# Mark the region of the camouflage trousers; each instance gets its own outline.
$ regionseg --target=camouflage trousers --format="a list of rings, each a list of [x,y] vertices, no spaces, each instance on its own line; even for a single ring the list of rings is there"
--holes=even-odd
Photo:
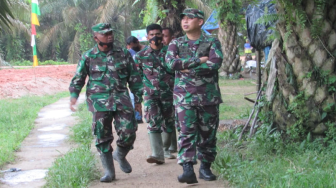
[[[181,164],[187,162],[192,162],[195,164],[197,163],[196,159],[196,148],[198,152],[197,157],[200,161],[211,163],[214,161],[217,154],[216,149],[216,133],[218,128],[219,122],[219,105],[199,106],[180,105],[176,105],[175,108],[178,124],[176,124],[178,130],[180,130],[180,134],[178,140],[179,149],[178,154],[178,163]]]
[[[124,110],[122,111],[106,111],[94,112],[93,114],[92,133],[96,136],[96,140],[95,144],[98,152],[102,153],[113,151],[111,144],[114,138],[112,132],[112,121],[114,120],[113,125],[114,123],[115,130],[118,136],[118,140],[116,142],[118,146],[131,149],[133,148],[133,144],[136,138],[136,133],[138,126],[134,114],[133,110]]]
[[[169,133],[171,133],[174,129],[175,119],[174,115],[174,111],[173,98],[170,99],[172,100],[162,100],[162,98],[149,96],[145,96],[144,99],[144,115],[145,119],[148,124],[147,128],[148,132],[153,133],[160,133],[163,131]]]

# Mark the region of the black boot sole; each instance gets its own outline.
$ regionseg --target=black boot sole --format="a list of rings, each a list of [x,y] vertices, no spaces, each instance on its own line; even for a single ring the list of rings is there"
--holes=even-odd
[[[186,180],[182,178],[181,179],[179,175],[178,177],[178,181],[181,183],[193,184],[198,183],[197,179],[195,178],[197,177],[195,177],[191,179]]]
[[[205,177],[204,176],[200,174],[199,177],[199,178],[204,180],[207,181],[212,181],[216,180],[216,177],[209,178]]]
[[[165,162],[152,157],[150,157],[145,160],[149,163],[163,164],[165,163]]]

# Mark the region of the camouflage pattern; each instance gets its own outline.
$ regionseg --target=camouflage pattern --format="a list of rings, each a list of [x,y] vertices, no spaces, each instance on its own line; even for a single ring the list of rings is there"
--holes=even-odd
[[[83,54],[81,59],[78,64],[76,73],[71,82],[69,88],[71,97],[78,98],[80,92],[85,83],[86,76],[90,76],[89,77],[86,87],[87,104],[90,112],[103,111],[112,111],[133,109],[129,94],[127,87],[127,82],[130,89],[134,96],[135,103],[142,103],[142,87],[143,87],[139,73],[129,52],[125,49],[115,47],[106,54],[102,52],[100,52],[96,44],[95,47]]]
[[[98,24],[97,24],[93,26],[92,27],[92,31],[95,32],[102,34],[108,33],[109,32],[114,30],[112,29],[110,24],[104,23],[100,23]]]
[[[137,53],[135,57],[135,62],[138,66],[144,85],[144,116],[146,120],[149,124],[147,128],[149,132],[156,133],[162,132],[162,130],[169,133],[173,131],[174,121],[173,91],[172,93],[174,82],[174,75],[173,71],[168,70],[165,64],[165,56],[168,46],[164,46],[160,51],[155,51],[149,45],[142,50]]]
[[[115,47],[107,53],[104,53],[99,50],[97,44],[94,47],[83,54],[78,64],[76,73],[71,81],[69,89],[72,98],[78,98],[79,94],[85,83],[86,77],[89,77],[86,86],[86,101],[89,109],[93,114],[94,119],[93,126],[99,145],[98,150],[105,151],[110,149],[110,143],[113,139],[112,134],[107,130],[111,129],[111,124],[113,117],[115,120],[115,125],[121,127],[116,127],[116,129],[122,132],[118,133],[119,137],[119,143],[125,146],[131,147],[135,138],[135,132],[137,129],[137,124],[134,120],[134,113],[127,86],[127,82],[130,89],[134,96],[135,103],[142,103],[142,91],[143,87],[140,75],[130,54],[126,49]],[[97,112],[109,112],[110,117],[103,121],[99,116],[95,118]],[[98,123],[99,121],[105,123]]]
[[[118,140],[116,141],[117,145],[126,148],[132,149],[136,136],[136,132],[138,127],[132,110],[125,110],[123,111],[107,111],[97,112],[93,113],[93,117],[92,130],[93,134],[96,135],[96,140],[95,144],[97,149],[100,153],[102,152],[106,153],[107,152],[113,151],[111,144],[114,138],[112,132],[112,122],[114,118],[113,123],[118,136]]]
[[[218,128],[219,122],[219,105],[199,106],[198,107],[186,105],[179,106],[174,106],[177,113],[177,118],[179,122],[178,129],[180,129],[180,133],[178,141],[179,148],[178,155],[178,163],[182,164],[186,162],[192,162],[195,164],[197,163],[196,159],[196,148],[198,152],[197,157],[200,161],[211,163],[214,161],[217,154],[216,149],[216,133]]]
[[[184,10],[183,13],[180,14],[180,18],[184,18],[182,17],[187,16],[190,18],[197,18],[204,19],[204,12],[197,9],[189,8],[188,8]]]
[[[214,105],[222,103],[221,95],[218,83],[218,69],[222,66],[223,56],[221,49],[221,45],[218,39],[206,36],[206,34],[202,33],[201,37],[191,45],[189,45],[189,40],[186,35],[174,40],[169,44],[166,56],[167,68],[175,71],[174,101],[174,105],[188,105],[195,106]],[[203,56],[208,56],[209,58],[207,62],[202,64],[197,62],[196,59]],[[180,71],[185,69],[189,69],[190,73],[183,73]]]
[[[219,104],[222,103],[221,95],[218,83],[218,70],[221,66],[223,60],[223,56],[220,43],[217,39],[209,37],[203,33],[197,41],[190,41],[186,35],[172,41],[169,45],[166,56],[167,68],[175,71],[174,99],[175,111],[177,122],[176,127],[180,132],[179,141],[178,163],[182,164],[186,162],[191,162],[196,163],[196,147],[198,151],[198,159],[205,162],[213,162],[216,155],[216,134],[219,122]],[[200,63],[197,59],[204,56],[208,56],[208,61],[204,63]],[[180,72],[185,69],[189,69],[189,73]]]

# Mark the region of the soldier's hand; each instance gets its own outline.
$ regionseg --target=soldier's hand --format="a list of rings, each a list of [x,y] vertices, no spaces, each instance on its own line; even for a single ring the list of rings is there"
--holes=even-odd
[[[180,58],[177,54],[176,57],[178,60]]]
[[[74,106],[76,105],[77,99],[75,98],[71,98],[70,101],[70,110],[74,112],[76,111],[75,107]]]
[[[142,115],[142,107],[141,103],[137,103],[136,105],[135,103],[135,110],[140,113],[141,117]]]
[[[185,69],[180,71],[183,73],[189,73],[190,72],[189,69]]]
[[[198,58],[201,60],[201,63],[206,63],[204,62],[208,61],[209,57],[206,56]]]

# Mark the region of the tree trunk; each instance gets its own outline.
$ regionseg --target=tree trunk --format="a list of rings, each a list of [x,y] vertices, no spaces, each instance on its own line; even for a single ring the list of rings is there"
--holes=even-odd
[[[220,26],[218,33],[218,38],[221,43],[222,47],[223,57],[223,64],[220,70],[220,74],[221,76],[225,76],[239,72],[240,72],[241,68],[240,58],[237,45],[237,27],[236,23],[230,22],[229,21],[224,25],[221,23],[219,24]]]
[[[306,139],[308,134],[315,136],[320,135],[325,136],[331,126],[335,126],[336,115],[335,104],[336,77],[335,70],[336,38],[336,4],[335,0],[329,0],[326,4],[321,16],[318,14],[318,10],[314,0],[304,0],[295,9],[303,12],[307,19],[305,26],[299,26],[297,17],[291,25],[291,27],[287,27],[285,22],[277,22],[277,29],[280,34],[283,44],[277,40],[274,41],[267,62],[263,77],[263,85],[266,89],[265,96],[266,104],[262,109],[263,113],[266,114],[264,121],[268,121],[290,135],[295,139]],[[322,23],[320,37],[316,38],[312,38],[312,31],[314,28],[312,19],[321,18],[318,23]],[[282,2],[277,4],[277,9],[279,14],[295,14],[289,11]],[[288,35],[291,28],[292,32]]]
[[[166,17],[162,20],[161,26],[164,27],[170,27],[174,32],[174,36],[177,38],[184,35],[183,32],[181,25],[180,16],[180,15],[186,7],[185,6],[185,0],[177,0],[177,4],[175,8],[171,2],[172,1],[164,1],[160,3],[163,5],[163,10],[170,10],[168,11],[170,12],[166,13]]]

